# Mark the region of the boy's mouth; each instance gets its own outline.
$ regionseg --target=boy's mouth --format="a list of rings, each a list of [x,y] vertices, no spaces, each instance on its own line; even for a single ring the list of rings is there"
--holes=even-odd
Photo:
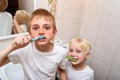
[[[74,61],[72,62],[77,62],[78,59],[72,57],[68,55],[65,57],[69,60]]]
[[[33,38],[29,41],[32,41],[30,42],[38,40],[45,39],[45,36],[41,36],[43,35],[40,36],[36,38]]]

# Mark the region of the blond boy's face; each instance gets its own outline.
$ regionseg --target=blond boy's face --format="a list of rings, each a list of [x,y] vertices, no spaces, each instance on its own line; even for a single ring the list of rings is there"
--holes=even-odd
[[[40,18],[36,16],[36,17],[33,18],[30,22],[30,31],[29,32],[32,38],[35,38],[40,36],[41,35],[45,37],[45,39],[39,40],[35,42],[38,44],[47,44],[48,43],[55,37],[57,30],[54,29],[51,22],[52,21],[46,20],[42,17]]]
[[[78,65],[84,63],[84,61],[85,61],[87,56],[86,55],[85,53],[84,55],[82,48],[79,47],[81,46],[77,43],[73,43],[75,44],[71,44],[69,47],[69,50],[68,55],[72,57],[77,59],[77,62],[71,61],[70,62],[74,65]]]

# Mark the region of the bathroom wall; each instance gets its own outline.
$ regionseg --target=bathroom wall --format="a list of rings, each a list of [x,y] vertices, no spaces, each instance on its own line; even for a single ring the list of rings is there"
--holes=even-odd
[[[85,0],[83,9],[83,13],[81,22],[80,35],[82,37],[84,37],[88,39],[92,42],[92,55],[88,62],[93,69],[94,69],[95,73],[95,80],[120,80],[120,75],[119,77],[120,71],[120,53],[119,55],[120,49],[120,14],[120,0]]]
[[[56,0],[58,1],[57,4],[57,9],[56,18],[58,30],[58,34],[56,38],[56,39],[60,39],[64,41],[62,42],[68,42],[72,38],[76,36],[79,36],[81,21],[82,8],[83,0]]]

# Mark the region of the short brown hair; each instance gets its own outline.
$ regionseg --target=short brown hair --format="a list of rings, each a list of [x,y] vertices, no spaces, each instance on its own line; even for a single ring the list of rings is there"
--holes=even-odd
[[[43,18],[52,22],[52,27],[53,25],[54,29],[56,29],[56,25],[54,16],[47,10],[45,9],[40,8],[38,9],[37,9],[33,12],[31,16],[30,21],[35,17],[36,17],[36,16],[40,18],[43,17],[45,17]],[[30,29],[30,22],[29,24],[29,31]]]
[[[0,0],[0,12],[4,11],[8,6],[8,0]]]

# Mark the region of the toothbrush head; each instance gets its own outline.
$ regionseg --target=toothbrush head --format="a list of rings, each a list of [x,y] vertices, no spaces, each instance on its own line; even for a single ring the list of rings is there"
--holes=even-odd
[[[66,57],[67,59],[72,61],[77,62],[78,59],[72,57],[68,55]]]
[[[40,36],[36,38],[33,38],[29,41],[32,41],[30,42],[42,39],[45,39],[45,36]]]
[[[39,36],[39,39],[44,39],[46,37],[44,36]]]

